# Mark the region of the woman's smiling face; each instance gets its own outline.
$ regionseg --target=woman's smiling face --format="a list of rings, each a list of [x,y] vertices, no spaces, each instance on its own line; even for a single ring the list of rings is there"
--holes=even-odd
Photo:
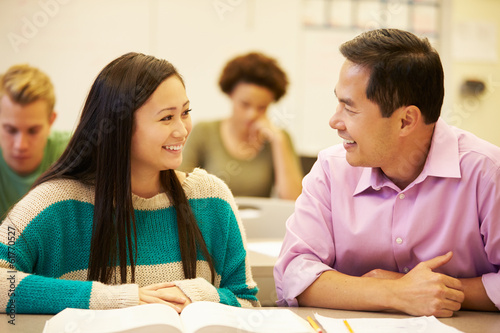
[[[133,173],[142,172],[155,174],[163,170],[174,169],[178,168],[182,161],[182,150],[192,127],[190,114],[189,103],[183,83],[176,75],[172,75],[160,84],[151,96],[135,113],[134,133],[132,137],[131,154],[131,166]]]

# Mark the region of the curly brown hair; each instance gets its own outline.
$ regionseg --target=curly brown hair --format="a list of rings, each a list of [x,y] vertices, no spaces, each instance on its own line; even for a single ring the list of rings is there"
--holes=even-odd
[[[224,93],[230,95],[237,84],[242,82],[255,84],[269,89],[274,95],[274,100],[278,101],[286,92],[288,81],[286,73],[280,68],[276,60],[258,52],[252,52],[247,54],[238,56],[228,62],[222,72],[219,81],[219,86]]]

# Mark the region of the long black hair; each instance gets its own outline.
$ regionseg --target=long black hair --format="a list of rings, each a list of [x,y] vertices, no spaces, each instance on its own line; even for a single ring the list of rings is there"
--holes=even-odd
[[[108,64],[100,73],[92,86],[82,111],[80,121],[66,149],[57,162],[36,181],[33,187],[49,180],[60,178],[75,179],[87,184],[95,186],[95,201],[92,237],[88,270],[88,280],[106,283],[112,282],[115,265],[119,264],[121,283],[127,283],[127,256],[131,267],[131,281],[135,282],[135,265],[137,252],[136,235],[136,228],[131,188],[131,140],[134,129],[134,114],[148,99],[162,82],[173,75],[184,81],[171,63],[154,57],[136,53],[127,53]],[[196,274],[197,249],[199,249],[210,266],[213,284],[215,276],[214,265],[181,184],[174,170],[160,171],[160,182],[176,210],[181,257],[185,278],[195,278]]]

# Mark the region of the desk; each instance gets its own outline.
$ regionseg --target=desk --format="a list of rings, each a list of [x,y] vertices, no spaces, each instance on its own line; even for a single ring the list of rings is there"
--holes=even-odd
[[[259,289],[257,296],[262,306],[276,306],[277,297],[273,273],[273,269],[277,258],[252,251],[248,251],[248,254],[254,281],[256,282]]]
[[[451,318],[440,318],[439,320],[445,324],[456,328],[467,333],[496,333],[500,332],[500,314],[496,313],[467,311],[460,311]],[[52,317],[51,315],[25,315],[17,314],[15,319],[16,325],[14,326],[7,323],[10,318],[3,313],[0,317],[0,332],[5,333],[38,333],[42,332],[46,321]],[[348,311],[303,307],[305,308],[288,308],[300,316],[305,319],[308,315],[312,315],[316,312],[321,315],[336,318],[397,318],[409,318],[409,316],[401,314],[391,314],[372,312]]]
[[[273,275],[273,268],[278,256],[281,245],[286,232],[286,221],[294,210],[294,201],[275,198],[241,197],[234,197],[238,206],[240,215],[245,229],[248,247],[248,255],[253,277],[259,288],[259,293],[256,295],[263,306],[274,306],[277,299]],[[270,253],[255,250],[253,246],[260,243],[268,245],[263,249],[269,251]]]
[[[249,249],[248,252],[248,256],[254,280],[256,282],[259,289],[257,296],[262,306],[274,306],[277,299],[273,274],[273,268],[278,257]],[[251,247],[256,244],[263,242],[276,242],[281,244],[281,239],[248,239],[248,246]]]

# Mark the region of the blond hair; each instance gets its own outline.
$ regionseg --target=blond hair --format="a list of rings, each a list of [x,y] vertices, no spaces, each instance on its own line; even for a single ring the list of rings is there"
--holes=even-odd
[[[52,114],[55,103],[55,96],[53,84],[48,76],[40,70],[27,64],[19,64],[10,67],[0,78],[0,98],[7,94],[10,97],[12,101],[18,104],[26,105],[39,100],[45,100],[47,103],[49,112],[49,116]]]

